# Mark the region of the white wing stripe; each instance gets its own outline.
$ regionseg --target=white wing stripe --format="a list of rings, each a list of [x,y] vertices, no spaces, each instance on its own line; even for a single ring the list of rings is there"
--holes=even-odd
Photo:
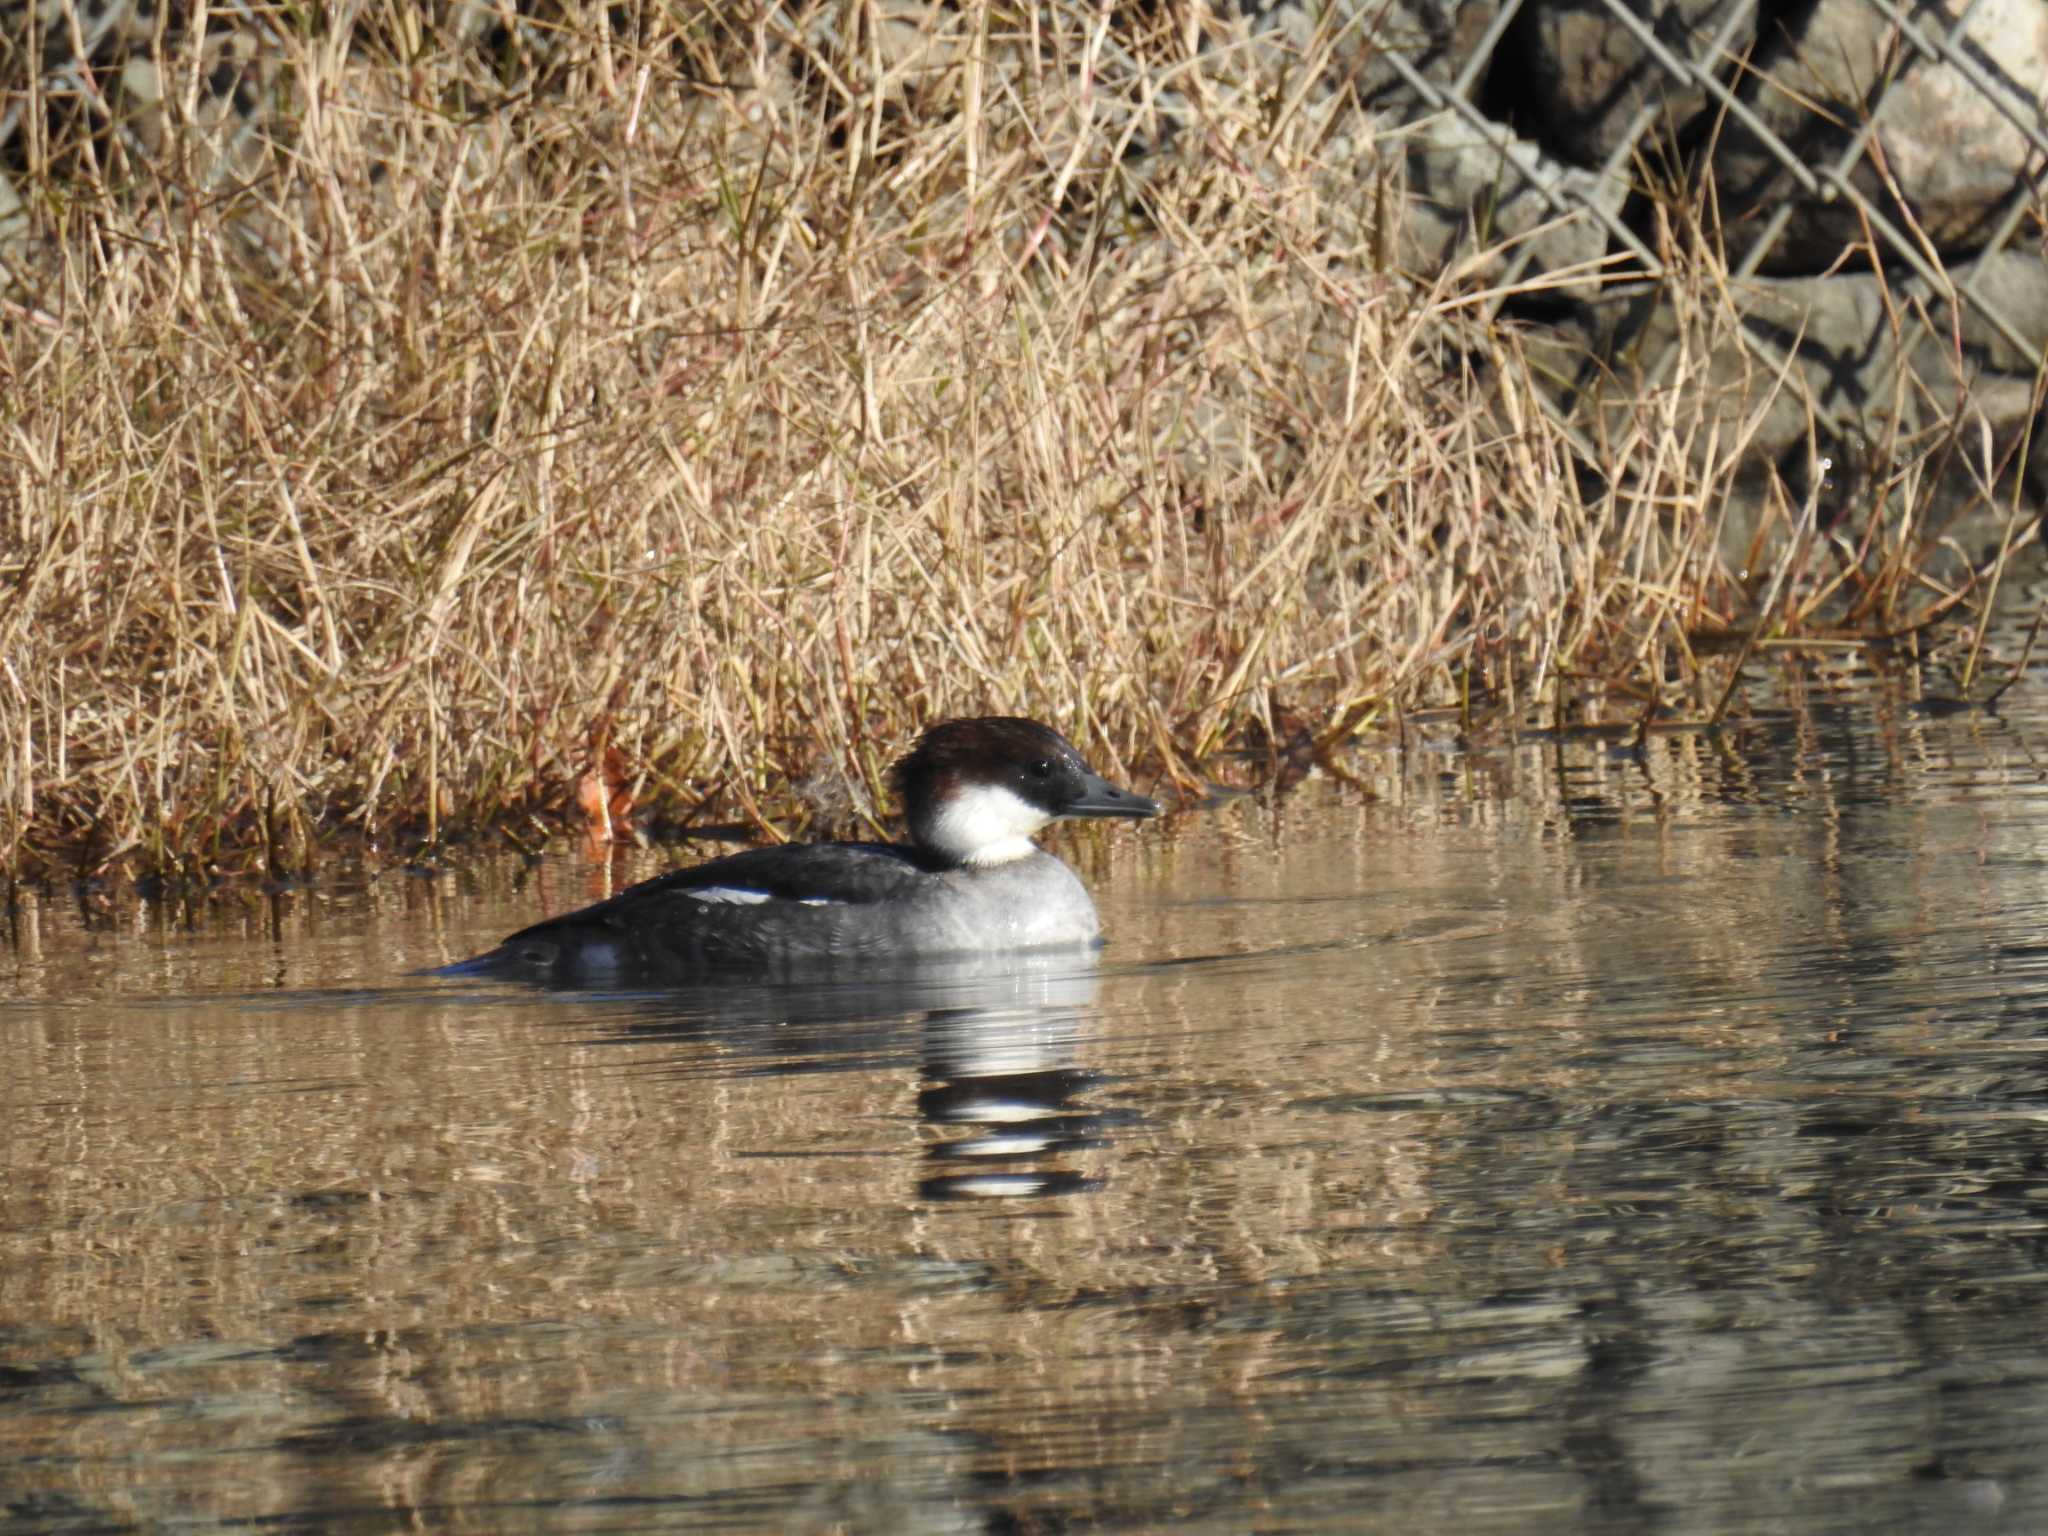
[[[694,900],[708,904],[758,905],[767,903],[774,899],[771,893],[753,888],[718,886],[710,886],[689,890],[683,893]],[[844,904],[830,897],[805,897],[797,899],[797,904],[813,907]]]
[[[686,894],[692,899],[706,903],[723,904],[752,905],[766,903],[771,899],[769,892],[747,888],[715,886],[689,890]]]

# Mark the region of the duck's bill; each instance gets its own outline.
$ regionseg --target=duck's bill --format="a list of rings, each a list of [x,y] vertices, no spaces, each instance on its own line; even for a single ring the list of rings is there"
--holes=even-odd
[[[1143,819],[1159,816],[1162,808],[1158,802],[1119,787],[1096,775],[1089,775],[1084,784],[1081,795],[1067,805],[1062,814],[1069,817],[1086,818],[1120,818]]]

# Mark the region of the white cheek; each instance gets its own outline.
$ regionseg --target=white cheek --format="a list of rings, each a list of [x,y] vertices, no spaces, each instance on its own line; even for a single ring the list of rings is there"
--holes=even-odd
[[[928,841],[940,853],[965,863],[983,865],[1000,863],[1029,855],[1034,849],[1028,839],[1051,819],[1045,812],[1002,786],[972,786],[950,797],[930,826]]]

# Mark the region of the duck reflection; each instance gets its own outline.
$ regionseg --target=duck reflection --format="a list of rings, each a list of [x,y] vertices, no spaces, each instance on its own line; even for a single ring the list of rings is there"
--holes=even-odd
[[[1102,1182],[1067,1165],[1071,1153],[1104,1145],[1110,1116],[1088,1099],[1102,1075],[1080,1064],[1081,1041],[1092,1029],[1100,976],[1089,956],[1026,953],[928,959],[858,976],[781,984],[706,985],[632,998],[630,1015],[610,1018],[598,1041],[644,1047],[668,1040],[693,1046],[686,1057],[663,1062],[669,1069],[692,1074],[803,1074],[916,1065],[923,1077],[917,1101],[927,1145],[918,1194],[933,1201],[1063,1196],[1093,1190]],[[719,1049],[715,1060],[702,1055],[706,1044]]]
[[[1086,1100],[1100,1076],[1078,1064],[1078,1042],[1093,1016],[1097,979],[1094,970],[1036,976],[1024,995],[1001,998],[988,993],[979,1002],[933,1010],[924,1019],[923,1085],[918,1100],[922,1122],[933,1132],[926,1156],[937,1167],[920,1182],[920,1193],[931,1199],[992,1198],[1070,1194],[1097,1187],[1098,1182],[1060,1164],[1064,1154],[1103,1144],[1106,1115]]]

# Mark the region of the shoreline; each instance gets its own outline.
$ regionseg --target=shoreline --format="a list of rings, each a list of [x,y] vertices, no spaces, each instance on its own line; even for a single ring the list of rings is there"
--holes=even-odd
[[[1730,549],[1741,446],[1716,439],[1706,357],[1642,399],[1597,466],[1548,412],[1512,324],[1477,320],[1481,278],[1395,272],[1372,235],[1399,207],[1332,178],[1312,122],[1262,123],[1250,98],[1214,103],[1210,137],[1161,150],[1132,182],[1087,101],[890,117],[886,144],[858,112],[786,100],[767,84],[707,92],[652,46],[625,72],[575,72],[537,101],[458,113],[449,103],[501,99],[476,57],[447,49],[404,62],[346,49],[292,60],[292,133],[193,167],[197,181],[143,181],[59,218],[61,180],[35,183],[45,222],[0,317],[0,875],[41,866],[165,873],[251,859],[292,870],[337,826],[437,843],[453,828],[526,827],[594,774],[643,803],[708,804],[765,828],[781,778],[809,772],[803,739],[849,753],[845,777],[872,803],[889,756],[932,719],[998,711],[1052,722],[1109,769],[1150,761],[1169,773],[1263,741],[1330,743],[1434,701],[1513,721],[1714,716],[1742,662],[1722,641],[1841,633],[1917,647],[1927,625],[1964,626],[2021,539],[2008,518],[1998,559],[1953,560],[1931,484],[1856,482],[1853,519],[1766,483]],[[1673,267],[1705,304],[1726,276],[1704,250]]]

